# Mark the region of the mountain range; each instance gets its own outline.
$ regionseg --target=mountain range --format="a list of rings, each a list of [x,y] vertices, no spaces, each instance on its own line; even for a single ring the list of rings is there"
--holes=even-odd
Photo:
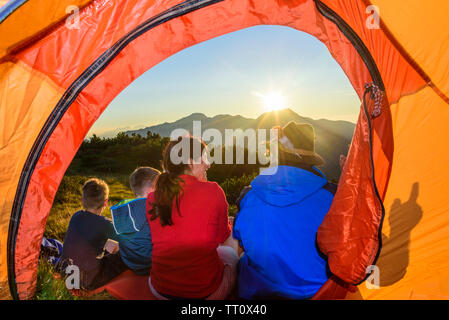
[[[168,122],[136,130],[127,131],[124,133],[130,135],[134,133],[146,136],[148,131],[159,134],[164,137],[169,137],[173,130],[181,128],[193,132],[193,121],[201,121],[201,128],[203,133],[205,129],[213,128],[217,129],[224,135],[224,129],[240,129],[244,130],[249,128],[256,129],[269,129],[276,125],[283,126],[290,121],[294,121],[298,123],[308,123],[314,126],[316,137],[316,152],[320,154],[324,159],[325,163],[321,168],[329,180],[337,180],[340,174],[339,161],[340,154],[346,154],[350,145],[354,131],[355,124],[347,121],[336,121],[324,119],[317,120],[301,116],[289,108],[281,110],[267,112],[260,115],[257,119],[246,118],[239,115],[229,115],[225,114],[208,117],[201,113],[193,113],[190,115],[173,122]]]

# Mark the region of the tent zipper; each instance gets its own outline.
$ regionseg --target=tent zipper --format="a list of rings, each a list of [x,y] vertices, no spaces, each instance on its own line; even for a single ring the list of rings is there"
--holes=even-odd
[[[371,76],[373,83],[379,87],[381,91],[385,91],[385,87],[379,71],[375,62],[370,52],[361,39],[353,29],[335,12],[327,6],[320,0],[314,0],[318,11],[326,18],[334,23],[339,29],[346,37],[351,43],[357,51],[367,67]]]
[[[385,215],[385,209],[375,181],[372,136],[372,125],[371,120],[380,115],[380,108],[382,96],[385,92],[385,87],[378,68],[370,52],[361,39],[357,34],[340,16],[321,1],[319,0],[314,0],[318,11],[326,18],[334,23],[352,44],[364,62],[371,76],[373,83],[365,85],[365,91],[363,95],[363,104],[364,112],[368,122],[369,130],[370,160],[372,171],[372,180],[375,193],[381,208],[381,217],[378,229],[378,248],[370,265],[375,265],[380,254],[382,246],[382,241],[381,232]],[[375,108],[370,116],[366,103],[366,94],[371,93],[370,97],[375,101]],[[370,276],[371,272],[367,272],[367,274],[357,285],[361,284]]]

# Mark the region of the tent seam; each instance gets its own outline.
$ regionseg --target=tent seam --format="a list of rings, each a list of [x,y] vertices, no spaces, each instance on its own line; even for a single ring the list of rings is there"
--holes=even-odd
[[[444,101],[449,105],[449,97],[436,85],[428,74],[420,67],[418,63],[407,51],[397,39],[386,24],[381,17],[379,17],[380,21],[380,27],[384,32],[386,36],[401,55],[409,64],[421,77],[442,99]],[[362,0],[365,4],[367,6],[373,5],[370,0]]]

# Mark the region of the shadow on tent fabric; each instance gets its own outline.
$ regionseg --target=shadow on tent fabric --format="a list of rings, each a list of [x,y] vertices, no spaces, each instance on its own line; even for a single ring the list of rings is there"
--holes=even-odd
[[[409,255],[410,237],[412,229],[418,224],[422,217],[423,211],[421,206],[417,202],[419,191],[419,183],[415,182],[412,186],[409,198],[406,202],[402,203],[400,199],[395,199],[390,209],[389,218],[390,231],[389,236],[382,234],[382,251],[376,264],[379,269],[380,283],[381,287],[389,286],[399,281],[405,276],[409,262]]]
[[[12,298],[9,291],[9,286],[7,281],[5,282],[0,282],[0,300],[11,300]]]

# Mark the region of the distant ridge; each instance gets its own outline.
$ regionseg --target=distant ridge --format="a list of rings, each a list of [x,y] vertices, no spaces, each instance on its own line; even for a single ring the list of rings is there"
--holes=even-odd
[[[249,128],[258,129],[269,129],[276,125],[283,126],[290,121],[294,121],[298,123],[309,123],[314,126],[316,135],[316,151],[324,158],[326,162],[322,169],[329,179],[337,179],[340,173],[339,162],[339,155],[347,153],[354,132],[355,124],[347,121],[338,120],[338,121],[323,119],[316,120],[301,116],[289,108],[277,111],[272,111],[264,113],[255,119],[247,118],[238,115],[234,115],[223,114],[212,117],[208,117],[201,113],[193,113],[190,115],[173,122],[166,122],[161,124],[148,127],[142,129],[126,131],[126,135],[139,134],[146,137],[148,131],[159,134],[164,137],[169,137],[173,130],[181,128],[193,132],[193,121],[201,121],[201,127],[202,131],[211,128],[217,129],[224,135],[224,129],[240,129],[244,130]]]

